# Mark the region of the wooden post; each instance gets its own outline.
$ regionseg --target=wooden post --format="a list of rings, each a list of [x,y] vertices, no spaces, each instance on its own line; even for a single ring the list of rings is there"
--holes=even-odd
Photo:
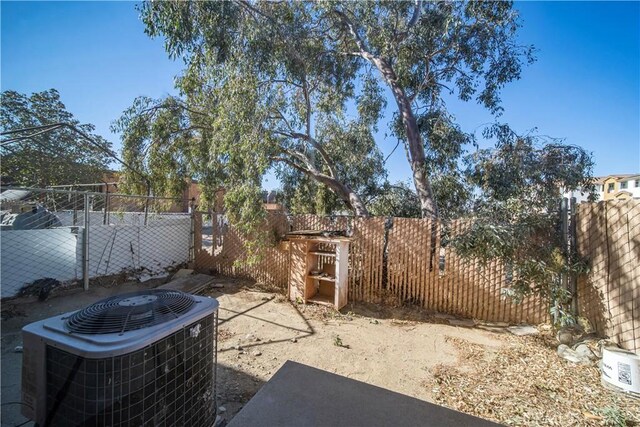
[[[577,256],[576,223],[577,219],[576,202],[576,198],[572,197],[570,200],[570,206],[569,213],[570,211],[569,232],[569,251],[568,255],[570,262],[574,262]],[[579,315],[578,309],[577,280],[577,276],[575,273],[571,273],[569,279],[569,283],[571,295],[571,307],[572,315],[576,317]]]
[[[335,277],[336,281],[335,283],[336,287],[335,294],[335,306],[338,310],[347,304],[348,294],[348,284],[349,242],[347,241],[341,241],[336,244],[336,258],[335,263],[336,273]]]

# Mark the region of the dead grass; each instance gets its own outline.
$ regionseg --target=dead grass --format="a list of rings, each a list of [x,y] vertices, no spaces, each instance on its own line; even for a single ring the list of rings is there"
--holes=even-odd
[[[614,393],[604,388],[600,383],[600,372],[595,364],[591,366],[576,365],[557,357],[552,336],[548,333],[535,337],[502,336],[506,345],[492,351],[480,345],[457,338],[446,337],[448,341],[459,349],[462,369],[439,365],[432,369],[433,379],[424,385],[432,387],[433,396],[436,402],[460,411],[508,425],[529,426],[567,426],[638,425],[640,421],[640,400]]]

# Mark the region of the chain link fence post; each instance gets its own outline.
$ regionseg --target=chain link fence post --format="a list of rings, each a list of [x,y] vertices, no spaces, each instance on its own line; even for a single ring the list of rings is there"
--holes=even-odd
[[[84,195],[84,215],[83,246],[83,287],[85,291],[89,290],[89,255],[90,233],[90,196],[87,192]]]
[[[190,222],[190,236],[189,247],[188,264],[189,268],[194,268],[195,264],[195,244],[196,240],[195,236],[196,226],[196,210],[195,199],[191,199],[189,204]]]

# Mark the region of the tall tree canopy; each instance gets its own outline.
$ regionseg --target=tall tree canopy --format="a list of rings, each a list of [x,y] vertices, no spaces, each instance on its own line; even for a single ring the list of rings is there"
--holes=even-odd
[[[501,111],[499,91],[506,83],[519,77],[522,63],[532,60],[532,48],[516,44],[517,16],[510,2],[425,2],[421,1],[301,2],[276,2],[235,0],[226,2],[144,2],[140,11],[149,35],[165,37],[167,50],[171,56],[185,58],[187,68],[178,85],[185,97],[186,104],[227,119],[217,118],[216,143],[224,139],[230,152],[250,147],[251,153],[262,158],[244,174],[258,174],[275,161],[293,169],[326,186],[341,200],[358,214],[367,214],[361,197],[347,178],[339,173],[340,155],[329,156],[327,147],[334,138],[333,131],[339,129],[353,142],[367,141],[384,105],[383,89],[389,89],[399,109],[390,130],[404,142],[423,216],[437,217],[439,212],[430,180],[442,173],[442,168],[459,160],[466,138],[458,129],[444,101],[444,94],[455,94],[464,100],[475,99],[494,113]],[[344,114],[348,102],[356,103],[358,116]],[[364,160],[377,155],[376,149],[362,153]]]
[[[227,204],[239,207],[252,202],[259,193],[262,175],[273,165],[282,177],[298,174],[325,186],[349,209],[358,215],[368,215],[360,193],[384,175],[382,160],[372,134],[384,104],[380,89],[360,69],[354,57],[332,54],[329,39],[325,39],[317,20],[317,11],[314,3],[304,2],[251,4],[247,2],[145,2],[140,10],[150,36],[165,36],[167,50],[172,57],[183,57],[187,65],[177,84],[182,97],[155,101],[139,98],[115,125],[116,129],[123,131],[125,159],[148,170],[158,183],[168,171],[170,179],[189,174],[201,177],[206,185],[223,184],[228,187]],[[356,113],[347,114],[347,103],[356,106]],[[356,79],[363,83],[356,87]]]
[[[66,108],[55,88],[41,92],[34,93],[29,96],[11,90],[3,92],[0,110],[0,128],[2,132],[12,131],[60,123],[64,123],[75,127],[85,133],[93,140],[94,144],[90,143],[80,135],[69,127],[64,127],[49,131],[34,131],[17,134],[22,135],[31,134],[31,137],[3,144],[0,153],[2,157],[2,175],[8,177],[13,183],[25,186],[45,187],[52,185],[59,185],[100,182],[103,174],[108,168],[111,144],[98,135],[92,134],[94,126],[90,124],[81,124]]]
[[[362,67],[369,65],[374,66],[397,103],[397,117],[392,129],[394,134],[405,142],[407,157],[413,173],[413,180],[421,205],[422,217],[438,217],[438,209],[430,178],[437,174],[440,165],[431,154],[445,153],[450,160],[458,160],[464,136],[441,138],[441,135],[457,131],[457,127],[447,108],[443,94],[454,94],[466,101],[474,99],[495,114],[501,111],[499,91],[506,83],[519,78],[523,63],[533,60],[532,47],[518,45],[515,38],[518,26],[517,15],[510,2],[496,1],[446,2],[426,2],[419,0],[414,2],[402,1],[322,2],[318,7],[317,19],[328,30],[327,37],[335,41],[334,48],[337,55],[350,55],[359,59]]]

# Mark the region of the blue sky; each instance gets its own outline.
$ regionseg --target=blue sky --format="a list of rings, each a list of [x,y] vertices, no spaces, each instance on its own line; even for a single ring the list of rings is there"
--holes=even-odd
[[[519,38],[521,43],[535,45],[538,50],[536,63],[524,69],[521,80],[508,85],[502,93],[504,113],[501,119],[522,132],[537,126],[539,134],[565,138],[567,143],[581,146],[594,153],[596,175],[640,172],[640,2],[516,2],[515,7],[520,11],[523,24]],[[27,93],[54,88],[58,89],[67,108],[82,122],[94,123],[99,133],[119,147],[118,136],[110,133],[109,125],[139,95],[159,97],[173,92],[173,79],[183,66],[168,59],[161,40],[147,38],[133,2],[2,2],[1,6],[1,88]],[[472,131],[492,120],[491,115],[475,104],[450,100],[448,105],[465,131]],[[403,150],[397,149],[387,163],[390,181],[407,180],[410,174]],[[396,143],[394,139],[384,140],[382,131],[379,136],[379,144],[386,157]],[[264,186],[270,189],[277,184],[271,176]],[[395,103],[390,101],[388,115],[392,114]]]

